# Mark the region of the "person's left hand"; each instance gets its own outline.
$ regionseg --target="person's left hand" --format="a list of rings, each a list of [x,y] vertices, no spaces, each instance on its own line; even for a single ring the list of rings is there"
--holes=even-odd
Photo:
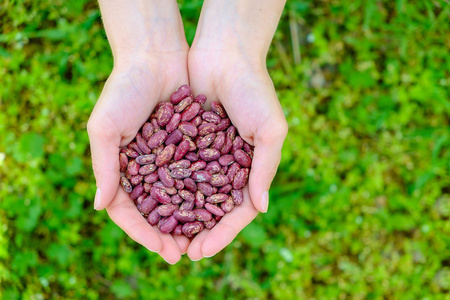
[[[266,212],[268,208],[268,191],[275,175],[281,158],[281,150],[288,128],[282,109],[280,105],[271,80],[264,65],[250,59],[238,52],[192,48],[189,53],[189,72],[190,82],[193,92],[205,94],[208,99],[207,105],[212,101],[218,101],[223,105],[229,117],[243,139],[250,144],[255,145],[248,186],[244,188],[244,202],[225,215],[212,230],[204,230],[192,240],[187,252],[189,257],[193,260],[197,260],[214,255],[234,240],[237,234],[255,218],[259,211]]]

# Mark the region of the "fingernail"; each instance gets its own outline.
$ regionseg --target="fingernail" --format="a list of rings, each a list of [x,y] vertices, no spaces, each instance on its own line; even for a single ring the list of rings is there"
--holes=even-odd
[[[156,251],[146,247],[146,249],[150,251],[155,253],[159,253],[159,251]]]
[[[204,255],[205,258],[210,258],[216,255],[217,253],[211,255],[210,256]]]
[[[269,195],[268,191],[265,191],[262,195],[262,203],[261,201],[262,205],[263,213],[266,213],[268,211],[269,199]]]
[[[99,188],[97,188],[95,196],[94,204],[94,208],[96,211],[99,206],[100,204],[100,196],[101,192]]]

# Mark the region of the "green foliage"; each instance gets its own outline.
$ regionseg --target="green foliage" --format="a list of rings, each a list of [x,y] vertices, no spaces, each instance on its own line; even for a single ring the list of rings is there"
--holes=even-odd
[[[182,296],[187,299],[338,299],[449,299],[450,285],[450,138],[449,123],[450,103],[449,6],[446,1],[306,1],[288,1],[268,56],[268,66],[290,127],[279,171],[270,193],[271,204],[268,214],[260,216],[239,235],[233,243],[213,258],[191,263],[186,257],[176,266],[169,266],[159,257],[138,246],[110,221],[105,212],[96,213],[92,208],[95,188],[90,162],[86,122],[112,66],[112,59],[101,21],[97,3],[93,1],[6,1],[0,5],[0,160],[0,299],[88,299],[121,298],[172,299]],[[202,1],[179,1],[188,40],[192,41]]]

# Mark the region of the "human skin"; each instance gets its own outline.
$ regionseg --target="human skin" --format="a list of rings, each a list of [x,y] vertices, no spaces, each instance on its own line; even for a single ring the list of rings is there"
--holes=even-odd
[[[120,147],[126,146],[134,137],[160,100],[169,98],[172,92],[179,86],[188,82],[187,61],[189,47],[185,39],[181,18],[176,1],[150,1],[100,0],[100,7],[105,28],[114,58],[114,66],[91,115],[87,126],[91,145],[92,160],[97,189],[94,205],[95,210],[106,209],[109,217],[134,240],[148,249],[157,253],[169,263],[174,264],[181,258],[181,248],[187,248],[189,241],[185,238],[164,234],[147,223],[146,219],[142,217],[129,197],[119,186],[119,163],[118,158]]]
[[[111,219],[134,240],[150,250],[158,253],[170,264],[176,263],[185,252],[193,260],[214,255],[230,243],[239,232],[256,217],[258,211],[266,212],[268,208],[268,190],[275,174],[281,157],[281,148],[287,132],[287,125],[272,83],[265,66],[265,58],[282,11],[285,1],[237,1],[213,0],[204,2],[195,39],[190,51],[185,39],[182,23],[176,1],[145,1],[105,0],[99,2],[107,35],[114,57],[114,68],[88,121],[88,132],[91,143],[93,167],[97,188],[94,204],[96,210],[106,209]],[[213,230],[204,230],[191,241],[183,236],[164,234],[147,223],[128,196],[119,186],[119,149],[131,141],[159,101],[170,98],[170,94],[179,86],[189,82],[195,94],[202,93],[208,97],[207,107],[212,100],[221,102],[243,139],[255,147],[248,187],[244,188],[244,203],[225,216]]]
[[[225,215],[212,230],[204,230],[193,239],[187,251],[188,256],[193,260],[213,256],[231,242],[239,232],[253,220],[259,212],[268,212],[268,191],[280,161],[282,147],[288,128],[286,121],[272,82],[266,68],[266,56],[286,1],[272,0],[249,0],[245,1],[235,0],[206,0],[203,6],[194,41],[189,53],[188,68],[191,87],[194,93],[204,93],[208,99],[207,105],[212,101],[220,101],[225,108],[232,122],[238,130],[241,137],[247,142],[255,146],[248,187],[244,188],[244,203]]]

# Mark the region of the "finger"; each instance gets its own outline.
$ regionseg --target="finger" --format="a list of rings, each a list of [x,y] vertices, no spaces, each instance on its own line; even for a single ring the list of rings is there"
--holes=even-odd
[[[220,251],[233,241],[237,234],[244,228],[257,216],[258,212],[250,201],[249,202],[248,190],[244,188],[244,203],[234,208],[230,213],[226,214],[208,234],[202,244],[201,252],[204,257],[211,257]]]
[[[251,200],[257,210],[264,213],[267,212],[269,203],[269,194],[268,192],[276,172],[281,159],[281,151],[287,131],[287,125],[280,121],[279,126],[267,126],[269,129],[258,131],[263,133],[255,135],[255,145],[254,152],[249,179],[249,187]]]
[[[186,254],[190,243],[190,240],[186,237],[183,235],[176,235],[174,234],[172,235],[180,250],[181,254],[182,255]]]
[[[195,236],[195,237],[191,242],[188,249],[187,250],[187,254],[189,258],[193,261],[197,261],[202,259],[204,257],[202,251],[202,245],[204,241],[208,235],[210,231],[210,230],[206,229],[201,232]]]
[[[162,242],[162,248],[158,253],[166,262],[173,265],[174,264],[178,262],[181,258],[181,252],[179,247],[177,243],[171,234],[164,234],[160,232],[156,225],[154,227],[153,225],[153,230],[157,232]]]
[[[119,152],[120,137],[119,132],[109,118],[105,117],[99,118],[98,115],[93,114],[90,119],[88,125],[88,133],[90,141],[92,159],[92,163],[97,189],[94,202],[94,209],[99,210],[103,209],[108,206],[116,194],[119,184],[119,179],[120,175],[119,170],[119,162],[118,158]]]
[[[162,241],[158,233],[139,212],[133,202],[125,192],[121,189],[119,189],[117,195],[111,203],[106,209],[109,216],[123,231],[135,241],[151,251],[156,252],[160,252],[163,247]]]

